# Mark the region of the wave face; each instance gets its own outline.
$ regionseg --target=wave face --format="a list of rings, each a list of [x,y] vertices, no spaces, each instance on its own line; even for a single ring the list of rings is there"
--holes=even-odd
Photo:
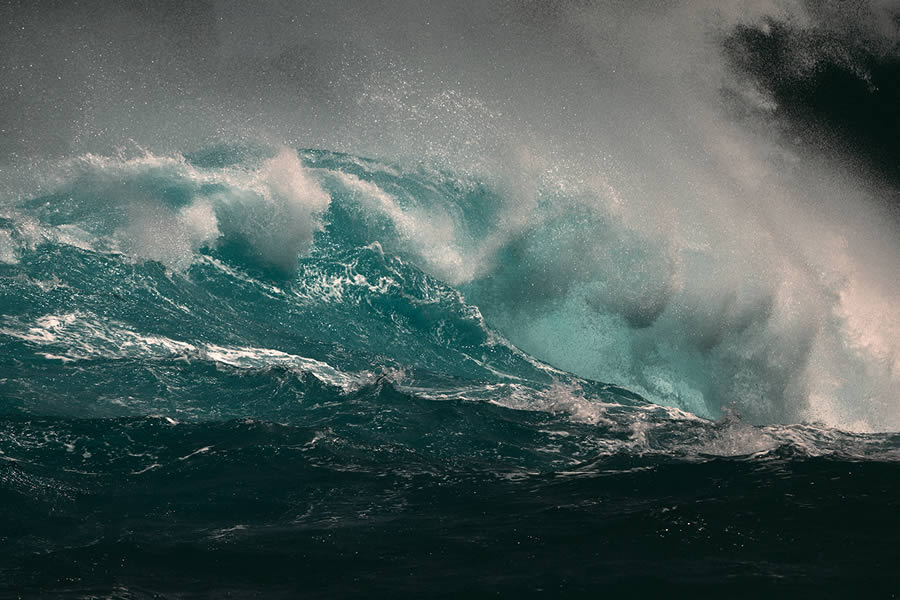
[[[211,343],[237,353],[276,350],[352,370],[390,369],[436,375],[513,382],[522,378],[546,383],[562,376],[537,363],[538,359],[587,379],[614,382],[649,401],[715,420],[735,411],[755,424],[819,423],[857,432],[899,430],[900,377],[888,299],[853,270],[859,257],[844,256],[837,265],[813,264],[809,248],[785,248],[753,226],[729,233],[738,241],[722,239],[722,232],[705,231],[690,240],[667,215],[639,219],[609,180],[587,181],[541,175],[528,202],[505,182],[420,168],[407,172],[395,165],[330,152],[223,146],[182,156],[84,157],[56,164],[41,194],[25,196],[4,214],[0,251],[12,286],[2,332],[26,348],[37,344],[63,364],[96,356],[123,358],[183,351],[204,353]],[[216,301],[194,297],[199,282],[215,288]],[[343,350],[335,356],[321,348],[334,346]]]
[[[766,268],[775,250],[763,247],[744,264],[746,281],[728,295],[722,260],[701,243],[674,251],[617,207],[611,183],[540,180],[533,205],[522,206],[509,182],[397,165],[321,150],[220,146],[190,154],[83,157],[57,162],[40,187],[23,193],[0,214],[0,491],[0,546],[5,555],[0,590],[64,595],[249,594],[263,584],[272,596],[291,596],[302,584],[315,596],[442,589],[449,596],[483,585],[514,591],[662,588],[673,583],[723,588],[734,581],[848,586],[857,576],[890,586],[889,550],[861,540],[854,554],[844,551],[846,536],[875,522],[891,522],[898,507],[889,487],[896,478],[900,441],[896,434],[851,431],[896,428],[897,371],[871,331],[844,313],[853,291],[828,295],[799,273],[786,290]],[[486,563],[508,576],[499,583],[479,568]],[[418,582],[409,573],[444,573]],[[594,557],[579,567],[571,553]],[[794,556],[772,563],[773,550]],[[866,509],[844,513],[847,501]],[[776,540],[766,522],[780,522]],[[827,366],[833,378],[816,381]],[[601,538],[580,535],[587,526]]]

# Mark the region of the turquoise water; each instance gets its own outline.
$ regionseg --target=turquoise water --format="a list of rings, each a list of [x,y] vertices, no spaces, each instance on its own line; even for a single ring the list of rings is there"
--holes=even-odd
[[[61,163],[38,185],[28,183],[0,213],[0,592],[9,597],[303,597],[576,594],[677,589],[747,593],[815,588],[826,594],[853,588],[862,580],[880,592],[898,589],[891,540],[872,534],[897,527],[900,436],[890,432],[890,405],[854,404],[853,390],[836,390],[837,422],[812,418],[807,371],[790,362],[797,346],[812,353],[795,323],[773,326],[774,303],[762,293],[686,314],[684,294],[665,282],[669,255],[609,213],[587,210],[583,191],[544,181],[533,206],[510,202],[510,184],[420,167],[416,169],[320,150],[220,147],[186,155],[84,156]],[[682,253],[688,272],[715,267],[716,257],[698,248]],[[775,356],[755,351],[762,338]]]

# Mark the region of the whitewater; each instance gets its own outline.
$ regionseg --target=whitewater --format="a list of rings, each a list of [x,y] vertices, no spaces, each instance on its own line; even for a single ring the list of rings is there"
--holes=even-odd
[[[274,1],[252,15],[225,2],[170,9],[187,23],[181,31],[161,9],[106,7],[119,28],[103,29],[80,9],[17,7],[7,15],[45,49],[33,59],[50,75],[57,67],[47,40],[72,48],[87,87],[70,94],[67,67],[41,85],[0,146],[0,557],[0,596],[89,598],[582,596],[587,595],[845,595],[863,584],[887,598],[898,589],[894,543],[900,463],[900,223],[890,157],[857,151],[817,112],[809,123],[783,108],[803,95],[776,87],[837,71],[879,94],[881,64],[896,64],[896,20],[876,1],[857,13],[800,2],[731,4],[507,3],[378,7],[293,7]],[[11,60],[37,52],[14,27],[6,38]],[[49,117],[48,98],[62,107],[82,99],[71,126]],[[6,64],[10,90],[35,85]],[[781,52],[775,68],[761,51]]]

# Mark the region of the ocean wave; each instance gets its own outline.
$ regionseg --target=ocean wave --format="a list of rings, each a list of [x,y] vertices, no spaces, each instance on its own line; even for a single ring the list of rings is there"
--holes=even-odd
[[[849,254],[831,271],[811,272],[809,263],[768,242],[743,237],[712,249],[709,230],[690,240],[676,221],[643,222],[609,181],[541,176],[528,203],[502,183],[424,169],[405,171],[399,166],[326,151],[222,147],[183,156],[82,157],[60,163],[39,193],[6,204],[0,223],[0,274],[8,299],[3,336],[40,349],[45,360],[67,363],[92,356],[125,357],[138,347],[146,359],[154,348],[194,356],[211,348],[272,353],[257,359],[281,365],[284,357],[305,356],[347,373],[405,370],[424,381],[453,377],[534,387],[515,406],[550,406],[544,387],[602,380],[625,386],[634,396],[714,419],[735,407],[753,424],[812,422],[861,431],[894,429],[900,374],[887,301],[849,274]],[[601,422],[591,406],[568,411]],[[59,282],[50,294],[38,281]]]

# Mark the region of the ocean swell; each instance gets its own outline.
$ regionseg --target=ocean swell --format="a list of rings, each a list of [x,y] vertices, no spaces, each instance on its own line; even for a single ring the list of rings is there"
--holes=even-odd
[[[534,202],[523,208],[505,182],[424,169],[406,171],[399,166],[320,150],[220,147],[183,156],[85,157],[60,163],[40,194],[22,197],[2,214],[6,339],[40,347],[47,360],[74,361],[97,355],[125,358],[132,347],[163,347],[186,356],[210,355],[209,347],[270,348],[273,366],[298,353],[341,370],[377,372],[387,368],[505,383],[523,377],[546,383],[573,376],[554,374],[515,347],[581,377],[618,384],[651,401],[712,419],[734,410],[756,424],[820,422],[833,427],[864,430],[896,430],[898,379],[896,320],[885,297],[869,287],[851,251],[836,237],[779,244],[768,230],[738,226],[722,231],[687,224],[666,213],[648,219],[606,179],[575,180],[543,173],[534,184]],[[836,245],[828,264],[810,257],[821,243]]]

